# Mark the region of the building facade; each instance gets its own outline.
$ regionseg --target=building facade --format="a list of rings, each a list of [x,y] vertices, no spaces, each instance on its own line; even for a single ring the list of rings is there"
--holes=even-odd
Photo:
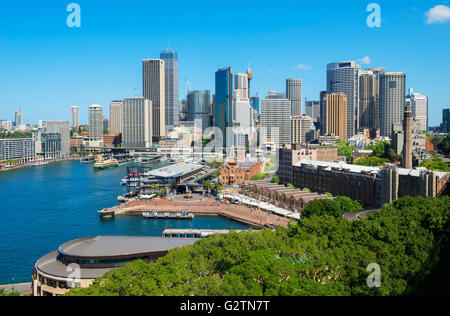
[[[261,101],[260,118],[260,131],[261,143],[272,142],[278,147],[280,147],[284,144],[289,144],[291,140],[290,130],[291,120],[291,101],[287,99],[277,98],[267,98]]]
[[[176,126],[179,126],[180,106],[179,101],[179,71],[178,54],[175,50],[167,49],[160,52],[160,59],[164,60],[165,64],[165,105],[166,127],[169,129]]]
[[[99,105],[94,104],[89,107],[89,142],[88,147],[103,147],[103,136],[104,132],[103,127],[103,107]]]
[[[110,134],[121,134],[123,129],[122,127],[123,115],[122,113],[123,101],[114,101],[110,103],[110,126],[109,130]]]
[[[77,128],[80,126],[79,115],[79,107],[77,106],[72,106],[71,109],[71,121],[70,121],[72,129],[73,128]]]
[[[250,181],[253,176],[264,172],[264,164],[260,162],[255,163],[247,162],[237,162],[236,160],[232,160],[224,166],[220,172],[220,184],[230,186],[238,185],[242,185],[246,181]]]
[[[425,95],[419,93],[415,93],[411,88],[408,95],[406,98],[406,105],[411,107],[412,112],[414,120],[418,122],[421,130],[427,132],[428,132],[429,123],[428,122],[428,97]]]
[[[347,97],[347,113],[346,117],[347,121],[347,128],[346,126],[347,135],[345,139],[350,138],[355,135],[358,127],[358,119],[357,111],[359,96],[358,98],[359,91],[358,87],[359,81],[359,67],[352,61],[347,62],[337,62],[328,64],[327,69],[327,94],[344,93]]]
[[[358,112],[359,118],[359,129],[370,128],[376,128],[377,112],[376,107],[377,97],[377,87],[376,76],[370,71],[365,71],[360,73],[359,80],[359,108]]]
[[[320,101],[306,101],[305,104],[305,115],[310,117],[312,118],[314,122],[320,122]]]
[[[124,99],[122,105],[122,147],[141,148],[150,148],[152,145],[153,134],[154,129],[152,128],[154,120],[152,120],[152,115],[155,113],[152,109],[152,101],[146,99],[142,97],[138,97],[134,98]]]
[[[312,117],[306,116],[291,116],[291,144],[307,144],[315,139],[315,129]]]
[[[204,131],[211,126],[210,117],[210,104],[211,100],[210,95],[210,90],[196,90],[188,93],[187,98],[187,121],[201,120],[201,125],[202,131]]]
[[[325,128],[324,133],[327,135],[331,135],[338,136],[341,141],[347,141],[347,137],[349,134],[347,130],[348,126],[348,122],[347,117],[348,113],[347,109],[348,105],[347,100],[348,102],[347,95],[343,93],[337,93],[333,94],[327,94],[324,101],[325,113]]]
[[[158,142],[161,137],[165,135],[166,131],[165,123],[166,117],[165,111],[166,107],[165,103],[166,101],[165,90],[165,62],[161,59],[147,59],[143,61],[143,98],[152,101],[152,133],[154,142]]]
[[[380,108],[381,115],[380,128],[382,136],[391,136],[392,134],[394,124],[402,124],[403,120],[403,114],[405,106],[406,84],[406,74],[402,72],[390,72],[381,75],[380,88],[381,101]]]
[[[443,116],[441,127],[441,133],[450,133],[450,109],[444,109],[442,118]]]
[[[21,162],[27,162],[34,161],[36,155],[35,140],[34,138],[21,138],[19,139],[0,139],[0,161],[14,160],[18,160]]]
[[[291,102],[291,115],[294,116],[298,116],[302,115],[302,80],[300,79],[287,79],[286,82],[286,98],[290,100]]]
[[[219,69],[215,74],[215,99],[214,122],[216,127],[220,129],[222,133],[223,145],[225,148],[227,145],[227,141],[229,137],[227,134],[227,128],[232,127],[233,119],[232,105],[233,99],[233,84],[232,69],[231,67]],[[229,136],[232,138],[232,135]]]

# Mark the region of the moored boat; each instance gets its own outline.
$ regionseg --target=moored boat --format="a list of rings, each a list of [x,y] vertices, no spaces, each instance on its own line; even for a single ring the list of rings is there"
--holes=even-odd
[[[95,170],[101,170],[111,168],[115,168],[119,166],[119,162],[115,159],[102,160],[104,159],[102,158],[95,162],[94,167]]]

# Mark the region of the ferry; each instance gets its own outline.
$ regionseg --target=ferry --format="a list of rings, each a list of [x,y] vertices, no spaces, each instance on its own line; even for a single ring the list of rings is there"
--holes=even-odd
[[[97,159],[94,165],[94,169],[97,170],[101,170],[111,168],[115,168],[119,166],[119,162],[115,159],[102,160],[104,159],[102,158],[98,160]]]

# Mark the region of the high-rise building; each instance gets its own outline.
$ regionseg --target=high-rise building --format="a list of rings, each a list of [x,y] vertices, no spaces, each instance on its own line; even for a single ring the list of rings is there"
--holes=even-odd
[[[5,120],[1,120],[0,123],[0,128],[5,129],[3,130],[10,131],[12,128],[12,122],[10,121]]]
[[[359,108],[358,112],[359,118],[359,128],[376,128],[376,120],[377,115],[376,111],[377,93],[376,76],[370,71],[364,71],[360,73],[359,80]]]
[[[152,133],[154,141],[158,142],[161,137],[165,135],[166,130],[165,125],[165,121],[166,117],[165,112],[165,62],[161,59],[147,59],[143,61],[143,95],[145,99],[152,101],[152,127],[153,131]]]
[[[235,84],[233,96],[233,122],[234,144],[235,147],[246,148],[256,143],[257,138],[257,134],[255,126],[255,122],[253,113],[254,111],[250,104],[250,100],[248,97],[248,83],[249,83],[247,74],[235,74]]]
[[[302,115],[302,80],[300,79],[287,79],[286,82],[286,96],[291,102],[291,115],[293,116],[297,116]]]
[[[325,108],[326,114],[325,129],[324,133],[332,135],[339,137],[341,141],[347,141],[348,130],[347,132],[348,125],[347,114],[348,116],[347,103],[347,95],[343,93],[337,93],[335,94],[327,94],[325,97]]]
[[[402,124],[403,120],[403,115],[405,107],[406,74],[403,72],[389,72],[381,75],[380,87],[381,103],[380,109],[381,115],[380,127],[382,136],[392,136],[393,124]]]
[[[413,89],[409,89],[408,95],[406,99],[407,106],[410,106],[413,114],[413,119],[418,122],[419,128],[423,131],[428,131],[428,97],[425,95],[419,93],[415,93]]]
[[[444,109],[443,112],[443,118],[441,126],[441,133],[450,133],[450,109]]]
[[[90,147],[102,147],[104,130],[103,129],[103,110],[102,106],[94,104],[89,107],[89,140],[91,144]]]
[[[308,116],[313,119],[314,122],[319,122],[320,120],[320,101],[306,101],[305,104],[305,112],[306,116]]]
[[[258,97],[251,97],[250,99],[250,103],[252,107],[255,111],[259,113],[260,111],[260,98]]]
[[[346,62],[337,62],[328,64],[327,69],[327,94],[340,93],[344,93],[347,97],[347,138],[354,136],[358,127],[358,118],[357,114],[358,100],[358,86],[359,68],[354,61],[350,61]]]
[[[272,142],[276,144],[276,146],[280,147],[285,144],[289,144],[291,140],[290,130],[291,120],[291,101],[287,99],[283,99],[277,98],[271,99],[267,98],[261,101],[260,116],[260,125],[261,143],[268,142]]]
[[[165,63],[165,106],[166,128],[171,128],[175,126],[179,126],[180,107],[179,100],[179,74],[178,53],[173,50],[167,49],[160,52],[160,57]]]
[[[223,141],[224,147],[226,146],[228,137],[227,132],[227,127],[232,127],[233,119],[232,107],[233,95],[233,84],[232,69],[231,67],[219,69],[215,74],[215,126],[219,128],[222,132]]]
[[[210,95],[210,90],[196,90],[188,93],[187,100],[187,121],[201,120],[202,124],[201,125],[202,131],[204,131],[211,126],[210,117],[210,104],[211,100]]]
[[[145,148],[150,148],[152,145],[152,134],[153,130],[152,125],[152,116],[154,112],[152,109],[152,102],[142,97],[136,97],[134,98],[124,99],[122,105],[122,147]]]
[[[79,107],[77,106],[72,106],[71,109],[71,119],[70,124],[71,122],[71,127],[76,128],[80,126],[79,117]]]
[[[246,74],[239,73],[234,76],[235,80],[234,85],[234,98],[244,98],[249,99],[248,94],[248,78],[247,74]]]
[[[110,125],[109,132],[112,134],[117,134],[122,133],[122,111],[123,101],[117,100],[119,101],[114,101],[110,103]]]
[[[43,124],[45,131],[49,133],[58,133],[61,135],[60,144],[60,152],[62,157],[68,157],[70,154],[70,126],[69,122],[63,121],[44,121]]]
[[[375,68],[372,68],[366,69],[374,74],[375,78],[375,128],[378,129],[380,128],[381,116],[381,109],[380,111],[381,103],[380,89],[381,75],[383,75],[386,71],[387,70],[383,67],[379,67]]]
[[[23,115],[22,110],[19,109],[14,112],[15,114],[15,126],[16,128],[22,125],[23,125]]]
[[[315,133],[315,129],[313,119],[308,116],[291,116],[291,144],[306,144],[314,140]]]

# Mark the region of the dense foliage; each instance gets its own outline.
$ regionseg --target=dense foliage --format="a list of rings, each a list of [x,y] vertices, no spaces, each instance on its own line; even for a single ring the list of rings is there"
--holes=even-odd
[[[373,152],[372,157],[376,157],[382,159],[384,159],[393,163],[398,163],[402,162],[403,158],[403,156],[396,153],[393,149],[391,145],[388,141],[383,141],[374,145],[368,146],[367,146],[366,150],[372,150]]]
[[[347,142],[343,141],[341,141],[338,145],[338,155],[341,156],[345,156],[346,158],[347,163],[351,163],[353,159],[353,151],[357,149],[356,148],[355,146],[349,146]]]
[[[251,177],[251,181],[253,181],[262,180],[266,175],[267,177],[267,173],[260,173],[258,174],[257,174]]]
[[[364,157],[357,160],[352,164],[356,165],[365,166],[375,167],[379,167],[384,165],[390,161],[387,159],[386,159],[373,156],[372,157],[364,158]]]
[[[110,296],[127,295],[208,295],[225,296],[248,295],[401,295],[428,294],[449,294],[450,267],[448,234],[449,230],[450,197],[435,198],[407,197],[386,206],[381,210],[362,221],[348,221],[343,218],[325,215],[321,216],[304,217],[288,229],[266,230],[258,232],[231,233],[226,235],[215,235],[199,241],[193,246],[171,250],[167,256],[149,264],[138,261],[108,273],[88,289],[74,289],[68,295],[106,295]],[[381,288],[370,288],[366,285],[369,273],[366,268],[374,262],[381,267]]]
[[[436,157],[432,159],[425,160],[421,163],[420,167],[424,167],[428,169],[428,170],[444,172],[450,172],[450,168],[440,157]]]
[[[9,132],[4,130],[0,130],[0,139],[13,139],[24,138],[28,138],[32,137],[32,133],[30,132],[23,132],[15,131]]]
[[[338,218],[349,212],[355,211],[359,211],[363,210],[362,206],[358,201],[354,201],[350,198],[341,196],[331,200],[327,199],[317,199],[308,204],[305,208],[302,213],[302,218],[309,218],[315,216],[322,216],[326,215],[331,216]]]
[[[20,296],[20,294],[16,292],[7,292],[3,289],[0,289],[0,297],[11,296]]]

